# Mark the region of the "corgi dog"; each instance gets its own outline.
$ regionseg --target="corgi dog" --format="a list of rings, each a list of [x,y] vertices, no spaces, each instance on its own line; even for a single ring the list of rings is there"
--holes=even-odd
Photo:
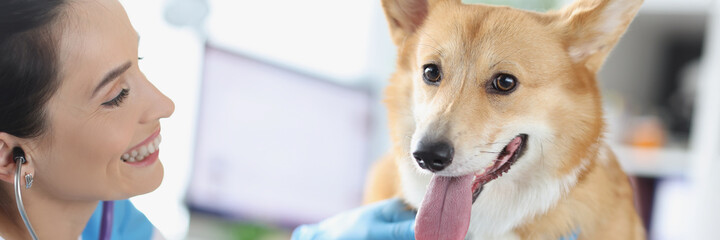
[[[570,236],[580,239],[645,239],[645,230],[634,206],[633,191],[627,177],[603,138],[604,124],[601,97],[596,75],[610,51],[624,33],[641,6],[643,0],[579,0],[559,10],[542,13],[497,6],[464,4],[459,0],[382,0],[392,39],[397,48],[397,65],[385,93],[393,146],[389,154],[374,165],[369,177],[365,197],[366,203],[399,196],[412,208],[418,209],[415,232],[417,240],[450,239],[561,239]]]

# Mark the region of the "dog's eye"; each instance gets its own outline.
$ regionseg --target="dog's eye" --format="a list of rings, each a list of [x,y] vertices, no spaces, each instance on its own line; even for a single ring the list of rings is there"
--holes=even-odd
[[[441,72],[439,67],[435,64],[427,64],[423,66],[423,77],[426,83],[432,85],[438,85],[441,80]]]
[[[498,91],[503,92],[507,92],[511,91],[515,88],[517,84],[517,80],[515,76],[508,74],[499,74],[493,79],[492,84],[493,88]]]

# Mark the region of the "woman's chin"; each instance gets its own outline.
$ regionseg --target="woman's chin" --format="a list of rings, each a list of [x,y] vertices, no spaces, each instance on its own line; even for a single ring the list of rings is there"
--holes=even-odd
[[[162,164],[158,161],[153,164],[142,171],[138,172],[133,172],[127,175],[129,179],[125,179],[127,182],[125,189],[121,195],[123,195],[111,198],[113,200],[118,200],[125,199],[136,196],[149,193],[154,191],[161,185],[164,175],[164,169]],[[132,169],[135,170],[141,170],[139,169]]]
[[[141,179],[141,183],[136,186],[139,191],[136,195],[139,195],[149,193],[157,189],[161,185],[164,175],[164,170],[163,166],[160,161],[158,161],[152,166],[153,170],[151,175],[145,178]]]

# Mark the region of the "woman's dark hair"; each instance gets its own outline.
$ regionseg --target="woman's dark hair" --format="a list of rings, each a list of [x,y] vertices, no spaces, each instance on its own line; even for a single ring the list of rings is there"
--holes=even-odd
[[[40,136],[46,128],[45,105],[58,88],[58,61],[57,54],[59,31],[54,31],[53,26],[61,12],[65,0],[0,0],[0,132],[4,132],[20,138],[28,138]]]

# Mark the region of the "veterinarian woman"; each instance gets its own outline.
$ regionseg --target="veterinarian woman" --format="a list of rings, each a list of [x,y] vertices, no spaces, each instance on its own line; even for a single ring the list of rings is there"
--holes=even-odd
[[[163,168],[159,160],[160,128],[159,119],[168,117],[174,112],[174,104],[148,81],[138,67],[138,37],[120,3],[115,0],[1,0],[0,5],[0,239],[111,239],[151,239],[159,236],[144,215],[135,209],[127,198],[152,191],[158,187],[163,177]],[[414,214],[404,211],[398,200],[391,200],[342,214],[318,224],[300,227],[295,232],[294,239],[397,239],[413,239],[412,225]]]
[[[157,90],[138,69],[138,37],[119,2],[106,0],[1,0],[0,5],[0,185],[0,238],[11,239],[97,239],[102,236],[107,240],[112,233],[114,239],[151,239],[154,229],[143,215],[133,208],[127,198],[152,191],[158,187],[163,177],[163,168],[158,159],[160,136],[159,119],[169,117],[174,111],[173,102]],[[101,221],[102,211],[107,220]],[[116,200],[101,204],[105,200]]]

